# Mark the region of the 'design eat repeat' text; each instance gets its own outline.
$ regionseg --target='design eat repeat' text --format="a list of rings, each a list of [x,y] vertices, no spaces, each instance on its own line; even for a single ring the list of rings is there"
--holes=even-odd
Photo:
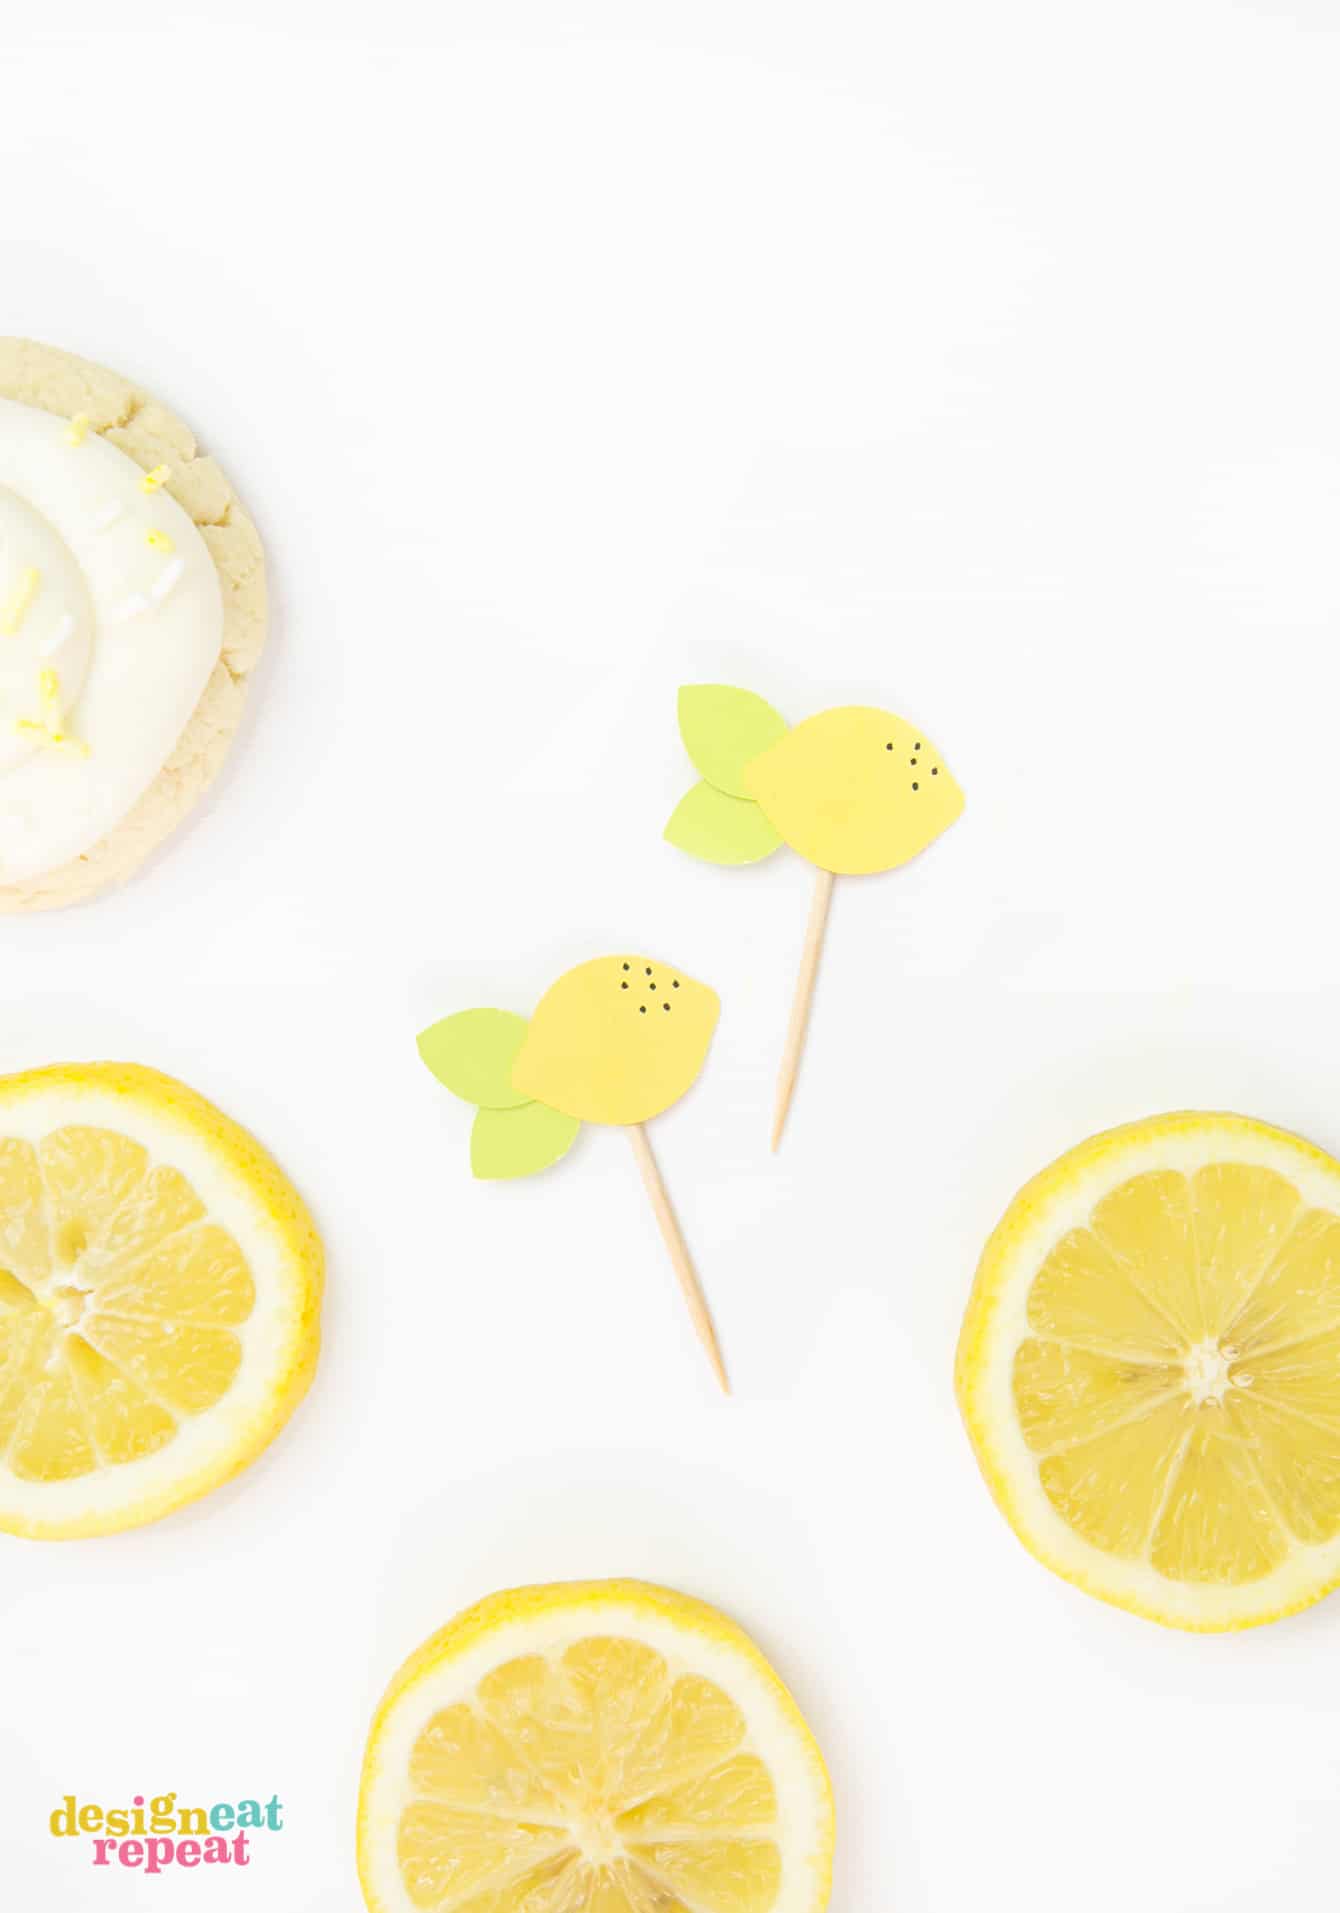
[[[82,1803],[69,1794],[49,1818],[53,1837],[89,1837],[91,1863],[96,1866],[118,1865],[155,1874],[170,1866],[228,1865],[245,1866],[251,1864],[251,1837],[254,1832],[283,1830],[283,1806],[276,1795],[265,1804],[253,1799],[217,1803],[210,1807],[178,1807],[176,1793],[151,1797],[135,1795],[129,1807],[108,1810],[95,1803]]]

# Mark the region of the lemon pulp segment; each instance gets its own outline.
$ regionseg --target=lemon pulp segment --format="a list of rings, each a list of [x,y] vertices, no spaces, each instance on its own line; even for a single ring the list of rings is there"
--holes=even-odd
[[[11,1139],[0,1141],[0,1209],[5,1216],[0,1297],[0,1444],[12,1472],[32,1481],[58,1481],[147,1455],[173,1439],[179,1419],[213,1405],[231,1384],[242,1355],[236,1329],[251,1314],[255,1293],[250,1273],[233,1237],[205,1219],[203,1206],[186,1180],[175,1170],[151,1167],[144,1148],[111,1131],[70,1125],[33,1144]]]
[[[472,1698],[436,1714],[416,1741],[410,1774],[418,1795],[400,1818],[400,1866],[413,1904],[430,1909],[519,1868],[514,1902],[540,1883],[605,1871],[612,1903],[646,1900],[694,1880],[731,1882],[731,1907],[766,1909],[775,1897],[781,1859],[775,1842],[776,1800],[768,1771],[757,1757],[742,1751],[747,1731],[741,1714],[719,1688],[691,1674],[672,1679],[662,1657],[633,1640],[591,1636],[552,1658],[536,1654],[506,1663],[483,1679]]]

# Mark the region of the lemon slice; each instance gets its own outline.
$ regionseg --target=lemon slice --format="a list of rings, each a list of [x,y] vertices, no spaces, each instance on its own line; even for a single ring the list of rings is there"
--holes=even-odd
[[[0,1529],[32,1537],[59,1538],[112,1532],[155,1519],[219,1484],[249,1462],[278,1430],[307,1387],[317,1358],[322,1259],[315,1228],[296,1191],[253,1139],[198,1095],[168,1077],[130,1065],[59,1066],[0,1079]]]
[[[1340,1163],[1297,1137],[1243,1117],[1190,1113],[1155,1118],[1098,1136],[1055,1162],[1017,1196],[984,1251],[960,1340],[957,1379],[960,1405],[986,1479],[1019,1537],[1047,1566],[1099,1597],[1170,1625],[1207,1631],[1259,1624],[1305,1606],[1340,1583]]]
[[[822,1913],[830,1897],[833,1832],[832,1796],[821,1755],[793,1700],[753,1644],[723,1616],[687,1597],[631,1581],[526,1589],[489,1598],[430,1639],[398,1672],[374,1721],[365,1761],[359,1822],[359,1871],[372,1913]]]

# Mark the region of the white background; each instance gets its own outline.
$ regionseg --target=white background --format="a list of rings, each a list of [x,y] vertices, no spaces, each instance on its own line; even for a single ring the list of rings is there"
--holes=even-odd
[[[257,515],[273,564],[275,633],[235,755],[206,812],[132,888],[72,914],[4,923],[0,1068],[71,1058],[133,1058],[177,1072],[256,1130],[310,1197],[330,1247],[325,1359],[290,1431],[237,1483],[159,1527],[93,1543],[0,1545],[3,1899],[26,1913],[209,1906],[317,1913],[354,1909],[353,1803],[368,1714],[399,1659],[459,1607],[501,1585],[622,1572],[681,1585],[735,1613],[790,1679],[830,1758],[841,1816],[836,1913],[939,1913],[1025,1902],[1034,1913],[1188,1913],[1331,1904],[1340,1767],[1340,1601],[1242,1638],[1184,1638],[1104,1609],[1035,1567],[990,1504],[955,1416],[951,1355],[979,1245],[1018,1184],[1060,1150],[1109,1122],[1185,1104],[1241,1108],[1340,1148],[1338,265],[1340,26],[1332,0],[943,1],[586,1],[44,3],[0,27],[3,322],[136,375],[197,425]],[[574,960],[642,946],[718,986],[725,1014],[701,1085],[656,1127],[656,1144],[715,1305],[739,1394],[715,1397],[617,1132],[588,1132],[560,1171],[517,1186],[471,1184],[465,1112],[417,1064],[414,1032],[446,1011],[488,1002],[523,1011]],[[789,852],[747,873],[699,866],[660,843],[662,821],[691,777],[674,726],[674,687],[693,678],[745,682],[797,719],[834,702],[885,702],[928,727],[969,794],[964,821],[909,871],[839,885],[803,1081],[782,1155],[766,1153],[767,1112],[810,883]],[[287,1830],[260,1838],[250,1874],[90,1874],[88,1842],[52,1842],[46,1817],[67,1791],[105,1805],[172,1788],[188,1803],[280,1793]]]

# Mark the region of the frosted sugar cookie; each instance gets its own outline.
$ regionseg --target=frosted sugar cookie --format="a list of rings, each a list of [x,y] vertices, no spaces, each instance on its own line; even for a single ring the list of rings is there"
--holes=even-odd
[[[189,429],[130,381],[54,347],[0,338],[0,912],[35,910],[73,903],[126,879],[187,815],[224,760],[265,635],[265,571],[258,535],[213,459],[200,455]]]

